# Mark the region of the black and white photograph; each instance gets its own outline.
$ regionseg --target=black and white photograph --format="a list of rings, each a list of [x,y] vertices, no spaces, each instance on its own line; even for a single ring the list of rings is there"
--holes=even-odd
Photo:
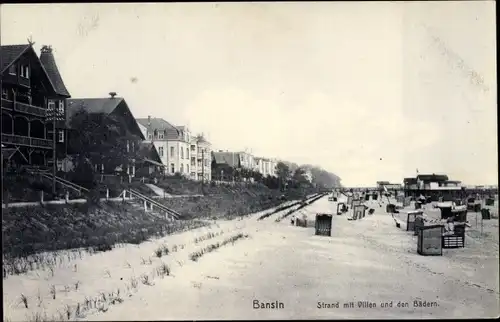
[[[210,2],[112,3],[4,3],[0,5],[1,171],[2,211],[3,322],[85,321],[425,319],[500,318],[496,22],[496,1],[370,1]]]

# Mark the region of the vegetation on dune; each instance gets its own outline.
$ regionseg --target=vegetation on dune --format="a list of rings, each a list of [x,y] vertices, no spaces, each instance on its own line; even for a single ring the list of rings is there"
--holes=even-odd
[[[52,206],[25,208],[12,208],[4,209],[2,218],[3,246],[3,253],[5,257],[19,257],[41,252],[75,248],[87,248],[91,247],[98,251],[111,250],[116,243],[127,243],[138,244],[154,236],[164,236],[180,230],[191,229],[206,225],[205,223],[190,220],[173,222],[147,214],[142,209],[138,209],[127,203],[104,203],[99,205],[91,204],[61,206]]]

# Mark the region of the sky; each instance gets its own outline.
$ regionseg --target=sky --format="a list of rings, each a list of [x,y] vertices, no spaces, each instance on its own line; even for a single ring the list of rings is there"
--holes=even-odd
[[[253,3],[69,4],[21,4],[1,6],[1,44],[27,43],[27,38],[31,36],[38,54],[42,45],[52,45],[59,69],[73,98],[106,97],[112,90],[125,99],[135,117],[159,117],[177,125],[186,125],[195,133],[203,133],[211,141],[214,150],[249,151],[259,157],[274,157],[301,164],[315,164],[338,175],[344,186],[373,186],[380,180],[402,183],[403,178],[425,173],[443,173],[466,184],[498,184],[495,2],[491,1],[462,2],[445,1],[441,2],[328,2]]]

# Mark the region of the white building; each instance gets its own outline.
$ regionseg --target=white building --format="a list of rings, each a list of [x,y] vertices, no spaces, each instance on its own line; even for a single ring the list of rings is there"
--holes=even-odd
[[[192,136],[190,142],[190,160],[191,170],[190,177],[196,180],[202,180],[203,177],[205,181],[211,181],[212,177],[211,170],[211,162],[212,158],[211,154],[212,150],[211,145],[202,135]]]
[[[201,173],[206,173],[205,178],[211,180],[210,163],[210,143],[204,139],[200,143],[202,148],[209,151],[205,153],[208,161],[201,161],[202,153],[198,153],[198,139],[190,134],[190,130],[184,126],[175,126],[161,118],[149,118],[141,118],[137,119],[140,128],[146,139],[145,142],[152,142],[157,150],[161,160],[165,167],[165,172],[171,175],[178,173],[194,180],[201,180],[202,176]],[[208,172],[206,167],[203,169],[202,164],[208,164]]]
[[[259,158],[255,158],[255,171],[257,171],[263,175],[264,177],[271,176],[276,176],[276,167],[277,163],[276,161],[272,159],[263,158],[257,157]]]
[[[255,158],[252,154],[245,152],[237,152],[237,154],[240,158],[240,163],[242,168],[253,170],[257,169],[256,168],[256,165]]]

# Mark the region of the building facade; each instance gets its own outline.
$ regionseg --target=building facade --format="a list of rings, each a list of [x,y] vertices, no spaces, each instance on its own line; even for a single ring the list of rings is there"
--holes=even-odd
[[[2,153],[9,156],[6,162],[15,168],[21,165],[48,167],[54,164],[54,157],[61,159],[65,157],[66,151],[66,124],[65,120],[66,108],[66,99],[70,97],[57,68],[50,46],[43,46],[40,59],[31,44],[25,45],[15,45],[1,46],[1,76],[2,80],[1,95],[2,131],[1,135]],[[55,118],[55,128],[53,122]],[[54,131],[56,136],[54,141]]]
[[[451,198],[458,197],[462,192],[463,188],[460,181],[450,180],[447,175],[426,174],[422,174],[412,178],[405,178],[403,186],[406,196],[418,197],[419,195],[428,196],[436,200],[440,197]]]
[[[165,174],[172,175],[178,173],[193,180],[202,180],[203,175],[207,181],[211,181],[211,174],[210,163],[211,159],[210,152],[211,152],[210,143],[200,136],[193,136],[187,126],[175,126],[163,119],[149,117],[147,118],[138,118],[137,121],[144,136],[146,142],[152,142],[157,150],[160,157],[161,161],[165,166]]]
[[[274,159],[262,158],[255,158],[255,170],[263,175],[263,177],[272,176],[276,177],[276,169],[277,161],[273,160]]]
[[[240,159],[240,163],[242,168],[250,170],[255,170],[256,168],[256,166],[255,157],[251,154],[247,152],[237,152],[238,155]]]
[[[192,138],[190,147],[191,155],[191,159],[192,173],[190,174],[191,178],[198,180],[203,180],[207,182],[212,180],[212,150],[211,143],[206,140],[202,135],[198,135]]]
[[[120,160],[119,166],[115,168],[108,168],[103,164],[93,164],[95,171],[104,174],[112,174],[119,172],[134,177],[136,169],[136,161],[133,156],[140,150],[140,142],[145,139],[129,107],[124,98],[119,97],[115,97],[116,93],[112,92],[108,98],[86,98],[68,99],[67,103],[67,116],[70,126],[72,121],[82,110],[92,117],[103,115],[103,124],[109,124],[115,127],[120,136],[124,137],[135,136],[136,143],[127,138],[120,149],[126,150],[127,160]],[[70,143],[68,145],[68,149],[70,157],[67,161],[68,168],[72,167],[71,159],[81,152],[73,148],[72,140],[77,140],[80,135],[87,135],[90,133],[82,133],[78,130],[69,126]],[[106,155],[97,146],[95,150],[91,151],[93,155]]]

